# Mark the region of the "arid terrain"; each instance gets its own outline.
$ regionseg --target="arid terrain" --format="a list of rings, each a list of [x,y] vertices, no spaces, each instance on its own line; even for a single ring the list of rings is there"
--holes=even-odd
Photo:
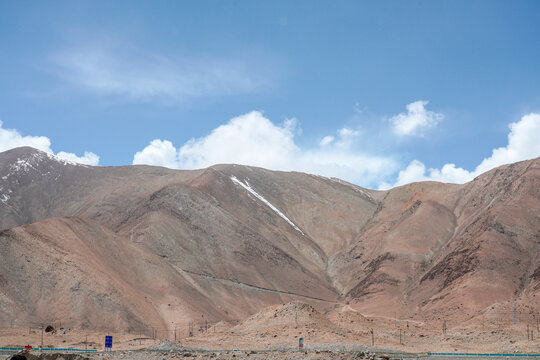
[[[502,351],[539,352],[537,322],[540,315],[540,158],[496,168],[463,185],[428,182],[411,184],[384,191],[370,190],[336,179],[293,172],[279,172],[238,165],[217,165],[207,169],[184,171],[149,166],[91,167],[67,162],[32,148],[16,148],[0,155],[0,346],[42,343],[40,327],[50,325],[59,330],[44,335],[44,345],[86,346],[86,334],[91,345],[101,350],[105,333],[116,334],[118,348],[130,350],[155,345],[167,339],[195,348],[252,350],[296,348],[299,336],[305,339],[307,348],[341,346],[345,349],[373,345],[408,352],[439,351],[467,351],[474,343],[475,351]],[[527,336],[527,325],[535,338]]]
[[[189,337],[185,329],[177,329],[176,339],[156,339],[139,334],[109,333],[114,339],[113,352],[105,356],[111,359],[146,359],[183,357],[214,358],[285,358],[289,359],[302,358],[316,359],[335,358],[346,359],[378,357],[385,355],[391,358],[423,358],[429,352],[533,354],[540,350],[540,343],[528,338],[523,324],[503,325],[485,322],[483,326],[465,324],[447,329],[446,333],[420,321],[406,321],[399,319],[366,318],[347,306],[322,314],[308,304],[298,302],[269,306],[238,324],[221,322],[201,329],[195,329],[194,337]],[[93,358],[102,357],[105,333],[75,329],[64,329],[42,334],[45,348],[68,348],[98,350],[98,353],[86,353],[82,355]],[[8,346],[20,346],[24,343],[35,347],[41,345],[41,331],[37,329],[6,329],[0,334]],[[298,346],[299,338],[304,338],[304,347],[300,353]],[[535,328],[533,337],[539,333]],[[34,354],[40,354],[40,350],[35,350]]]

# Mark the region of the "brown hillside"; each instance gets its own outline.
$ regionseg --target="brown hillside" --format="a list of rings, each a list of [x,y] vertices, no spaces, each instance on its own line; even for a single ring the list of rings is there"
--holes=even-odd
[[[279,172],[238,165],[217,165],[205,170],[183,171],[146,166],[92,167],[68,163],[31,148],[18,148],[0,154],[0,276],[0,323],[60,321],[87,327],[125,329],[147,328],[173,329],[178,324],[240,320],[267,306],[301,300],[323,311],[348,304],[349,310],[369,315],[429,319],[448,317],[470,319],[497,308],[507,312],[514,303],[524,312],[539,312],[540,266],[538,246],[540,239],[540,158],[497,168],[464,185],[433,183],[416,183],[384,191],[367,190],[340,180],[299,173]]]

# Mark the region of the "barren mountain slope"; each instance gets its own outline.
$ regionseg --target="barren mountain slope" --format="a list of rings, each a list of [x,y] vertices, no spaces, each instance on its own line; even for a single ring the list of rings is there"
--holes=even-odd
[[[415,183],[384,192],[367,190],[340,180],[299,173],[278,172],[238,165],[217,165],[204,170],[184,171],[145,166],[91,167],[68,163],[32,148],[18,148],[0,154],[0,228],[9,229],[1,232],[2,258],[9,259],[0,269],[0,320],[28,317],[46,321],[45,309],[57,303],[58,316],[89,327],[103,326],[132,327],[150,323],[171,328],[176,323],[206,319],[213,321],[240,319],[269,305],[298,299],[324,309],[350,300],[350,306],[367,314],[438,316],[457,313],[471,317],[490,306],[505,308],[516,298],[522,308],[538,308],[540,283],[538,251],[540,228],[540,159],[497,168],[464,185]],[[74,277],[89,279],[83,291],[85,302],[72,300],[78,290],[72,283]],[[95,308],[94,294],[100,294],[102,302],[113,304],[101,312],[83,315],[84,308]],[[122,309],[113,322],[103,320],[114,310]],[[16,287],[27,289],[28,296],[23,300]],[[37,290],[55,295],[43,300]],[[62,272],[49,260],[64,264]],[[90,250],[92,257],[77,256]],[[33,246],[44,251],[29,252]],[[42,274],[47,274],[47,281],[41,281]]]
[[[0,296],[0,319],[6,322],[15,318],[16,322],[36,325],[44,322],[57,323],[61,321],[68,326],[96,327],[103,329],[121,328],[135,330],[145,329],[147,325],[164,326],[167,319],[180,321],[184,318],[192,318],[202,312],[220,316],[225,315],[181,276],[167,262],[119,237],[110,231],[89,220],[76,217],[50,219],[0,232],[0,270],[3,280]],[[176,309],[166,306],[167,301],[171,306],[184,305]]]
[[[347,261],[341,273],[350,275],[344,278],[344,283],[350,285],[349,296],[358,299],[357,308],[366,312],[387,313],[393,308],[402,315],[420,314],[428,318],[455,315],[466,316],[476,314],[494,304],[507,305],[515,299],[523,304],[523,309],[539,309],[539,301],[534,295],[538,290],[538,277],[535,272],[540,263],[538,258],[540,235],[540,159],[505,166],[493,170],[462,186],[432,183],[416,183],[390,190],[382,201],[380,209],[366,230],[345,254]],[[351,258],[356,258],[356,264],[351,264]]]
[[[231,318],[242,318],[266,305],[298,298],[330,306],[338,297],[327,279],[325,271],[326,257],[324,251],[287,218],[285,208],[278,209],[262,196],[257,197],[240,184],[248,183],[242,171],[254,171],[245,167],[224,167],[236,171],[237,181],[232,180],[233,174],[213,169],[189,172],[147,167],[99,168],[69,164],[32,149],[16,149],[6,153],[8,160],[3,162],[3,181],[0,186],[11,195],[1,206],[3,224],[31,222],[53,216],[77,216],[82,219],[89,219],[124,241],[132,241],[137,248],[154,254],[173,267],[179,276],[196,289],[202,298],[212,298],[213,304],[199,313],[212,321]],[[262,194],[281,208],[279,187],[273,195],[266,189]],[[344,242],[348,237],[340,230],[326,232]],[[344,220],[328,226],[358,227],[349,221]],[[316,178],[325,188],[332,189],[333,181]],[[350,204],[345,202],[334,210],[346,214]],[[367,201],[352,199],[354,205],[361,210]],[[171,299],[161,299],[155,306],[171,303]],[[312,207],[312,211],[329,212],[320,206]],[[340,185],[347,192],[355,192],[354,187]],[[35,223],[34,230],[40,232],[43,223]],[[219,314],[211,314],[212,307],[222,309]],[[16,284],[19,280],[9,275],[10,283]],[[24,164],[21,168],[13,167],[13,163]],[[323,191],[313,194],[319,200]],[[23,252],[9,255],[15,257],[23,256]],[[183,304],[174,308],[181,312]],[[9,232],[5,237],[14,241]],[[213,185],[212,192],[204,188]]]

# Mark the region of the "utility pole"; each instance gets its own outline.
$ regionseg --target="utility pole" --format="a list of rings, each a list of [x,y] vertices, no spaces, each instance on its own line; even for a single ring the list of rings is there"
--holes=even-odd
[[[517,313],[516,304],[516,300],[514,300],[513,305],[513,323],[516,324],[517,322]]]
[[[482,329],[485,330],[484,325],[484,313],[482,313]]]
[[[374,330],[372,329],[370,329],[370,332],[372,336],[372,346],[374,346]]]
[[[402,331],[400,327],[399,332],[399,342],[401,346],[402,344]]]
[[[86,334],[85,345],[85,349],[87,352],[88,348],[88,337]]]
[[[43,351],[44,340],[43,336],[44,338],[44,325],[42,325],[41,330],[42,330],[41,335],[41,351]]]

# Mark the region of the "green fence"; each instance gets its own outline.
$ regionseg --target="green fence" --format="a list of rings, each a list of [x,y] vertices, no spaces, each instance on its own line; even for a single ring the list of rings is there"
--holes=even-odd
[[[41,349],[37,348],[32,348],[32,350],[41,351],[51,351],[72,352],[95,352],[98,350],[92,349],[82,349],[62,348],[45,348]],[[25,350],[25,348],[23,347],[0,347],[0,351],[18,351]]]
[[[488,357],[540,357],[540,354],[508,354],[502,353],[498,354],[486,353],[435,353],[429,352],[428,355],[431,356],[467,356]]]

